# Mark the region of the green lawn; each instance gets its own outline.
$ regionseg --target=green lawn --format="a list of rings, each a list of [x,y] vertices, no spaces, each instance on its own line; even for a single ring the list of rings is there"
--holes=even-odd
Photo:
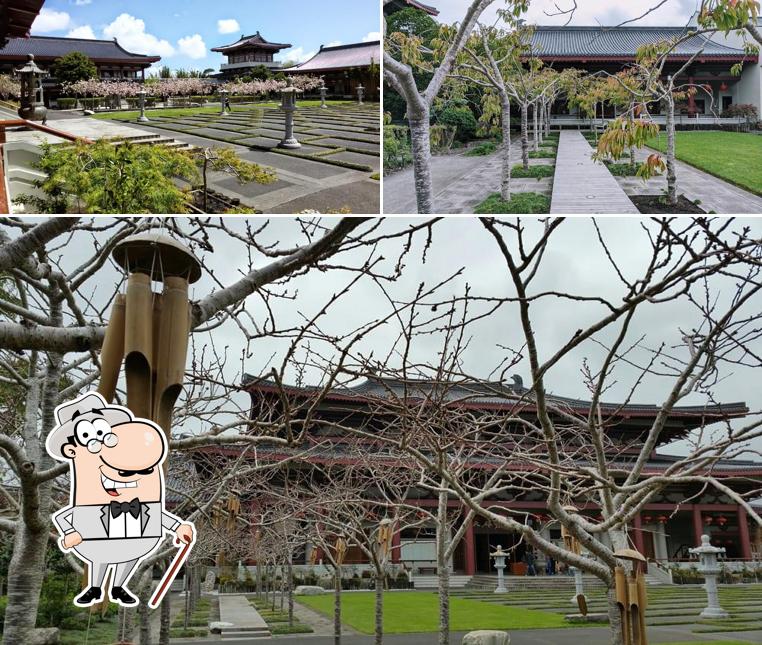
[[[177,117],[201,114],[220,114],[220,107],[180,107],[176,108],[167,108],[147,109],[146,113],[148,117],[154,116]],[[94,114],[93,118],[105,120],[133,120],[138,118],[140,114],[139,110],[123,110],[125,111],[103,112]],[[273,101],[240,105],[232,104],[233,114],[237,111],[247,111],[258,107],[269,108],[279,107],[280,103]],[[306,100],[297,102],[300,107],[315,107],[321,104],[319,100]],[[343,101],[326,101],[329,106],[340,106],[355,105],[355,102]]]
[[[561,615],[541,611],[510,607],[453,597],[451,601],[451,631],[469,631],[479,629],[526,629],[572,627]],[[385,634],[419,632],[438,632],[438,596],[432,593],[414,592],[392,592],[384,594],[384,630]],[[363,634],[374,634],[374,610],[375,594],[368,592],[342,593],[342,621]],[[333,593],[319,596],[306,596],[298,598],[300,602],[330,617],[333,613]]]
[[[762,196],[762,136],[746,133],[715,131],[677,131],[676,136],[676,154],[677,158],[715,176]],[[663,132],[658,138],[649,141],[650,146],[663,152],[666,148],[666,136]]]

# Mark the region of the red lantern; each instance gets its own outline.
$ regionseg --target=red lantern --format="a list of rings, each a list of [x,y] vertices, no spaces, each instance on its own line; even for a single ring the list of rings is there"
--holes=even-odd
[[[652,519],[653,519],[652,516],[648,515],[644,515],[642,518],[644,523],[651,523]]]
[[[666,524],[668,520],[668,517],[664,515],[660,515],[659,517],[658,515],[657,521],[661,524]]]
[[[717,519],[717,523],[720,527],[724,527],[728,520],[727,519],[724,515],[720,515]]]
[[[708,526],[712,524],[713,520],[712,516],[706,515],[708,516],[704,516],[704,523]]]
[[[722,82],[722,83],[720,86],[720,90],[723,91],[727,91],[728,89],[728,85],[726,82]]]

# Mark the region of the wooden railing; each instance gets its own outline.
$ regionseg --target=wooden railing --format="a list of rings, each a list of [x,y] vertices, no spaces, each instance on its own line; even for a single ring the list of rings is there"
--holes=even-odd
[[[10,120],[0,120],[0,213],[5,214],[10,214],[10,208],[9,197],[6,188],[3,147],[6,142],[6,133],[8,129],[26,129],[39,131],[72,142],[83,142],[89,144],[94,142],[86,137],[80,137],[47,126],[42,124],[22,119],[12,119]]]

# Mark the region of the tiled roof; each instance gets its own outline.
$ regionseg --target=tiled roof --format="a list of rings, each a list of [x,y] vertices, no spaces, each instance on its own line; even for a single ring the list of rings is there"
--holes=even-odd
[[[74,51],[82,52],[95,62],[118,62],[143,63],[147,66],[162,59],[157,56],[148,56],[129,52],[120,46],[116,40],[98,40],[34,36],[29,38],[11,38],[5,47],[0,50],[0,59],[25,59],[27,55],[33,54],[37,60],[53,60]]]
[[[634,58],[639,48],[643,45],[672,40],[690,33],[685,27],[643,27],[631,26],[617,27],[593,26],[589,27],[577,26],[536,26],[532,36],[531,43],[533,53],[540,58]],[[746,58],[746,52],[709,40],[701,35],[695,35],[675,48],[674,58],[689,57],[701,51],[701,58],[731,60]]]
[[[384,5],[384,11],[387,15],[405,8],[413,8],[418,9],[427,13],[430,15],[435,16],[439,15],[439,11],[435,7],[416,0],[396,0],[396,1],[386,5]]]
[[[323,46],[313,58],[302,64],[283,71],[295,73],[312,72],[319,72],[361,67],[367,67],[373,64],[380,65],[381,57],[381,45],[380,40],[366,43],[360,43],[330,47]]]
[[[417,379],[402,380],[391,378],[371,377],[356,385],[337,387],[329,392],[325,399],[351,402],[375,401],[395,399],[422,400],[428,397],[475,408],[494,409],[518,407],[532,409],[534,400],[531,391],[524,387],[522,380],[519,376],[513,376],[513,384],[478,382],[470,383],[466,382],[442,384],[429,380]],[[703,422],[709,423],[718,420],[745,416],[749,411],[744,402],[734,402],[725,404],[686,406],[675,406],[669,416],[672,420],[683,418],[687,426],[697,427]],[[612,403],[600,402],[601,413],[619,417],[653,419],[661,408],[657,405],[633,403]],[[548,399],[550,403],[573,414],[588,414],[591,402],[548,393]],[[247,374],[244,378],[244,386],[251,390],[273,388],[275,383],[265,380],[256,381]],[[297,387],[285,386],[287,391],[297,395],[301,393],[308,396],[321,390],[317,387]],[[436,394],[437,387],[442,391]]]
[[[292,47],[292,44],[268,42],[257,30],[256,34],[247,36],[242,35],[240,39],[234,43],[214,48],[211,51],[225,53],[230,52],[241,48],[252,47],[260,49],[275,51]]]

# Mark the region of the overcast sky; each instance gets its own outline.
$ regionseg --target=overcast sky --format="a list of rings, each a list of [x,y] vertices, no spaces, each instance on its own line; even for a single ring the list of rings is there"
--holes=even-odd
[[[514,294],[494,241],[475,218],[449,218],[437,224],[425,264],[420,259],[425,237],[420,234],[405,261],[403,278],[388,287],[394,298],[411,298],[421,282],[431,285],[462,268],[462,275],[445,289],[445,295],[461,295],[468,283],[473,295],[496,296]],[[622,287],[615,278],[601,248],[589,217],[566,220],[553,236],[532,290],[557,290],[621,300]],[[485,379],[507,353],[502,347],[519,348],[524,343],[514,308],[506,308],[470,328],[470,344],[464,359],[464,371]],[[531,306],[540,356],[546,359],[578,330],[603,315],[601,306],[548,300]],[[273,310],[280,327],[291,327],[312,316],[354,276],[342,271],[323,273],[312,271],[288,284],[292,299],[275,302]],[[258,374],[280,364],[288,341],[267,338],[254,341],[244,362],[239,360],[245,342],[234,323],[227,323],[208,334],[195,335],[197,348],[212,336],[219,352],[226,348],[231,358],[226,377],[230,383],[239,382],[242,371]],[[390,307],[378,285],[364,278],[322,318],[322,330],[338,335],[389,313]],[[652,348],[665,341],[669,347],[680,344],[681,330],[695,329],[698,319],[692,306],[683,302],[643,307],[633,321],[631,339],[644,335],[643,344]],[[620,218],[598,218],[613,255],[628,277],[640,275],[649,257],[649,242],[643,226],[654,227],[648,220]],[[601,347],[589,341],[548,372],[546,386],[558,395],[590,399],[580,376],[583,358],[588,358],[595,369],[603,356]],[[219,232],[211,236],[214,252],[200,252],[221,283],[228,284],[239,278],[249,252],[259,267],[270,261]],[[722,402],[745,401],[753,411],[762,408],[759,371],[746,368],[723,369],[724,380],[715,387],[714,396]],[[261,243],[279,243],[282,249],[302,242],[299,227],[293,218],[273,219],[261,238]],[[643,403],[662,403],[672,383],[666,378],[646,378],[632,401]],[[399,328],[394,322],[369,335],[361,346],[365,354],[385,355]],[[62,265],[70,269],[79,265],[91,245],[80,233],[60,252]],[[604,400],[616,402],[627,394],[635,377],[632,369],[620,368]],[[432,336],[415,344],[412,360],[427,363],[434,361],[441,346],[439,338]],[[111,293],[120,273],[108,265],[90,288],[96,290],[94,301]],[[391,271],[403,242],[386,242],[376,253],[386,258],[381,266]],[[733,295],[733,281],[719,277],[709,287],[720,302]],[[261,299],[255,296],[248,299],[246,309],[261,326],[267,314]],[[214,286],[207,274],[191,288],[193,298],[205,296]],[[389,218],[382,223],[383,230],[397,230],[419,220],[410,218]],[[368,254],[367,249],[340,257],[343,265],[361,264]],[[762,219],[739,220],[734,226],[750,225],[758,238],[762,236]],[[527,219],[527,230],[536,234],[542,229],[536,220]],[[528,381],[528,369],[524,361],[513,370]],[[702,404],[706,399],[694,394],[680,404]],[[230,218],[227,225],[242,230],[244,220]],[[762,308],[759,298],[746,312],[758,314]],[[321,374],[312,371],[306,378],[316,385]],[[612,339],[611,331],[597,337],[603,342]],[[242,406],[247,407],[246,395],[236,395]],[[251,217],[252,227],[266,221]],[[289,371],[286,379],[293,382],[296,373]],[[328,350],[313,343],[313,349]],[[759,342],[755,351],[762,353]]]
[[[577,0],[578,7],[573,13],[571,25],[613,25],[642,16],[651,8],[659,4],[659,0]],[[644,25],[684,25],[695,11],[698,3],[696,0],[667,0],[667,2],[652,13],[639,20],[637,24]],[[525,15],[528,22],[534,24],[565,24],[570,15],[560,15],[559,9],[566,11],[574,6],[573,0],[531,0],[530,11]],[[471,0],[426,0],[441,11],[438,20],[447,23],[461,21]],[[502,0],[496,0],[491,8],[484,13],[483,23],[495,18],[497,9],[504,5]]]

